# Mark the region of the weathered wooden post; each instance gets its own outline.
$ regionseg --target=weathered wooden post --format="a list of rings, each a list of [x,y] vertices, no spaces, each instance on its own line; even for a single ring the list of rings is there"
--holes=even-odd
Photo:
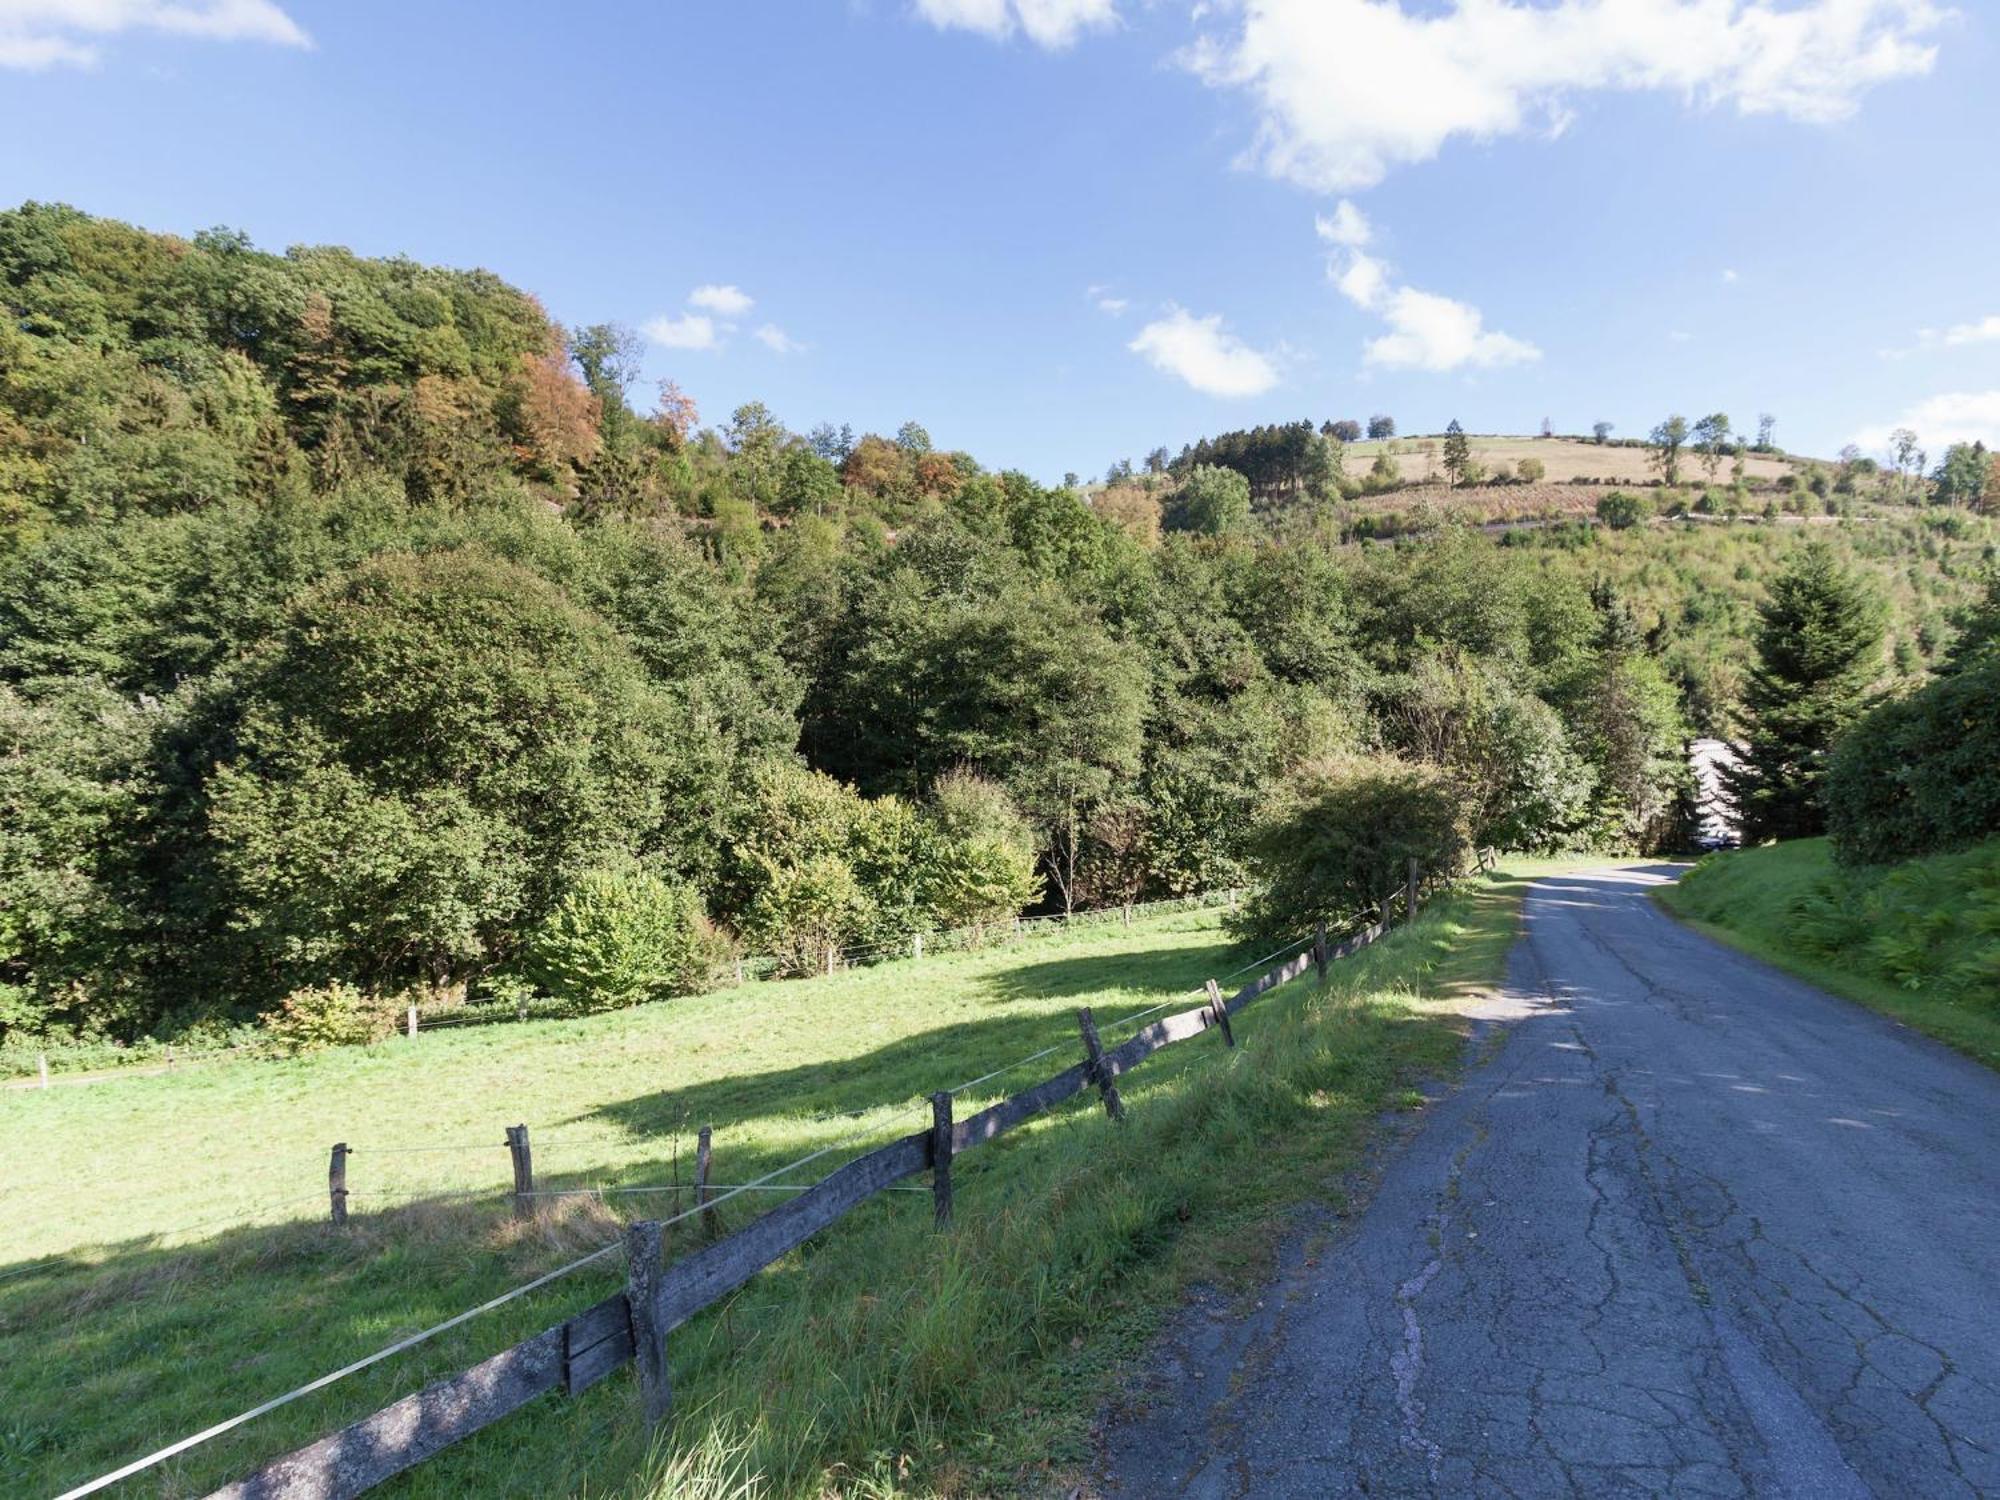
[[[514,1179],[514,1216],[519,1219],[532,1218],[534,1211],[533,1200],[534,1186],[529,1129],[524,1123],[506,1129],[506,1141],[512,1160]]]
[[[701,1211],[701,1223],[704,1234],[713,1239],[718,1231],[719,1224],[717,1212],[709,1204],[710,1196],[709,1181],[711,1169],[711,1152],[712,1128],[705,1125],[698,1130],[696,1164],[696,1202]]]
[[[337,1226],[346,1224],[348,1215],[347,1210],[346,1164],[349,1148],[345,1142],[333,1144],[331,1150],[328,1175],[331,1223]]]
[[[1211,978],[1206,982],[1206,986],[1212,1023],[1221,1029],[1226,1045],[1231,1048],[1235,1046],[1232,1029],[1225,1001],[1220,991],[1218,982]]]
[[[912,956],[914,960],[921,960],[923,956],[923,936],[920,931],[913,936],[913,949]]]
[[[1088,1076],[1098,1087],[1107,1115],[1114,1120],[1123,1118],[1123,1106],[1113,1076],[1104,1068],[1104,1054],[1095,1025],[1093,1013],[1088,1006],[1077,1011],[1078,1024],[1087,1055]]]
[[[1408,861],[1405,922],[1412,922],[1416,919],[1419,903],[1420,865],[1416,857],[1411,857]]]
[[[836,958],[838,950],[833,945],[829,945],[826,950],[825,961],[825,975],[831,977],[835,971]]]
[[[657,1221],[638,1221],[627,1226],[626,1245],[628,1262],[626,1294],[644,1416],[648,1423],[656,1425],[666,1416],[671,1404],[671,1390],[664,1338],[656,1317],[657,1292],[662,1269],[662,1224]]]
[[[1329,949],[1326,923],[1322,919],[1317,925],[1313,953],[1318,978],[1323,985],[1326,978],[1329,959]]]
[[[50,1087],[49,1071],[46,1053],[38,1053],[38,1067],[39,1085],[44,1091]]]
[[[413,1039],[418,1033],[419,1027],[419,1015],[418,1006],[413,1002],[407,1007],[407,1035]]]
[[[951,1167],[953,1155],[953,1109],[951,1093],[940,1091],[931,1096],[933,1119],[929,1148],[933,1192],[935,1225],[940,1229],[948,1228],[952,1215],[952,1194]]]

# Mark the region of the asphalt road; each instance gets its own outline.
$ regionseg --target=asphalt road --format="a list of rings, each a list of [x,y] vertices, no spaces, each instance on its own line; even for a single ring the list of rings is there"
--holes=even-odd
[[[1694,934],[1655,908],[1646,893],[1674,872],[1648,866],[1547,879],[1534,886],[1485,1058],[1391,1157],[1357,1222],[1300,1244],[1247,1318],[1214,1303],[1191,1308],[1168,1340],[1143,1410],[1106,1430],[1104,1491],[1116,1496],[1797,1496],[2000,1497],[2000,1074]]]

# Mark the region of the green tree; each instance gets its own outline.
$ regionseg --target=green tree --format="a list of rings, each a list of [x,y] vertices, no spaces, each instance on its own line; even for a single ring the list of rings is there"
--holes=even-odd
[[[1711,482],[1715,479],[1730,440],[1731,422],[1726,413],[1716,412],[1702,417],[1695,422],[1689,433],[1691,444],[1699,455]]]
[[[1678,484],[1680,455],[1689,437],[1690,428],[1685,418],[1676,414],[1655,426],[1649,438],[1652,450],[1651,460],[1667,485]]]
[[[1985,507],[1992,478],[1992,458],[1982,442],[1951,445],[1934,474],[1934,495],[1939,504],[1977,511]]]
[[[1248,529],[1250,518],[1250,493],[1248,481],[1236,470],[1218,466],[1198,465],[1189,471],[1171,502],[1166,519],[1169,527],[1210,536],[1227,536],[1241,533]]]
[[[1465,482],[1472,464],[1470,444],[1459,421],[1455,417],[1448,425],[1443,445],[1443,463],[1450,486],[1455,487]]]
[[[1879,597],[1858,575],[1842,565],[1829,545],[1815,541],[1799,551],[1773,582],[1754,637],[1755,661],[1744,690],[1745,744],[1740,766],[1725,774],[1725,782],[1738,807],[1746,839],[1792,838],[1819,834],[1826,824],[1819,793],[1829,750],[1864,708],[1868,691],[1880,670],[1884,627]]]
[[[1595,515],[1611,530],[1625,530],[1641,524],[1651,516],[1651,506],[1645,497],[1614,489],[1602,496],[1595,507]]]

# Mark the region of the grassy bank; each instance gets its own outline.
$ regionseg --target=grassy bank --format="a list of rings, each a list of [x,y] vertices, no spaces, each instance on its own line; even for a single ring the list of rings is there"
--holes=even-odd
[[[2000,1067],[2000,841],[1898,865],[1849,869],[1834,864],[1827,840],[1813,839],[1711,855],[1658,899],[1697,928],[1849,999],[1886,1013],[1992,1066]]]
[[[716,1126],[718,1180],[733,1183],[850,1135],[852,1151],[922,1125],[921,1096],[1070,1037],[1077,1004],[1110,1018],[1154,1004],[1243,962],[1210,913],[796,984],[763,986],[622,1015],[494,1028],[306,1060],[0,1099],[0,1157],[8,1161],[0,1255],[0,1490],[49,1493],[300,1383],[615,1238],[623,1214],[660,1213],[672,1195],[557,1199],[535,1224],[514,1224],[493,1194],[508,1176],[500,1126],[528,1119],[544,1184],[658,1185],[686,1175],[694,1126]],[[1378,1114],[1456,1056],[1455,1025],[1417,1003],[1425,984],[1462,983],[1503,949],[1519,894],[1504,880],[1439,905],[1416,927],[1344,966],[1323,992],[1307,981],[1274,994],[1246,1017],[1234,1055],[1195,1044],[1173,1049],[1125,1082],[1131,1118],[1116,1128],[1084,1101],[962,1160],[956,1229],[938,1237],[923,1193],[886,1193],[675,1337],[677,1406],[670,1428],[650,1445],[623,1375],[572,1401],[540,1402],[403,1481],[410,1495],[703,1493],[703,1464],[762,1474],[769,1494],[987,1493],[1082,1458],[1096,1392],[1180,1284],[1260,1264],[1283,1207],[1323,1191],[1352,1161]],[[545,1326],[618,1284],[615,1258],[257,1422],[129,1486],[132,1493],[196,1493]],[[327,1143],[350,1142],[357,1221],[343,1234],[297,1216],[321,1213]],[[960,1101],[967,1111],[1052,1071],[1055,1058],[982,1086]],[[262,1205],[264,1220],[155,1235],[235,1207]],[[396,1207],[394,1196],[444,1188],[481,1195]]]

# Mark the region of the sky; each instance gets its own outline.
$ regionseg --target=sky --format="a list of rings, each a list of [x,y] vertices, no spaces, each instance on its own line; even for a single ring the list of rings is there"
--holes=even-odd
[[[915,418],[943,445],[1052,480],[1258,422],[1393,415],[1403,431],[1586,431],[1600,419],[1635,437],[1670,413],[1727,412],[1744,431],[1770,412],[1782,446],[1822,456],[1911,426],[1934,456],[1949,442],[2000,436],[2000,7],[1986,0],[1579,0],[689,0],[654,4],[337,0],[0,0],[0,200],[56,200],[167,232],[237,227],[268,249],[317,242],[499,272],[568,324],[619,321],[645,333],[645,384],[675,379],[713,424],[755,399],[801,432],[822,421],[885,432]]]

